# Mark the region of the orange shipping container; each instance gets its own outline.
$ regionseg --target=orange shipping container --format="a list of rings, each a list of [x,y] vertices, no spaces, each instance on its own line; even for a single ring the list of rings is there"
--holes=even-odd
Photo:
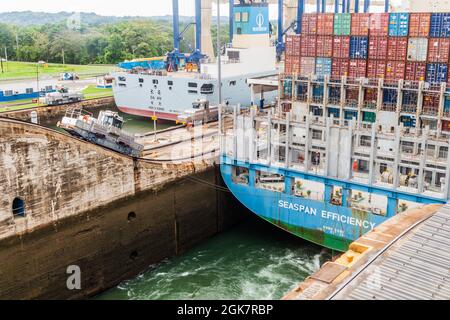
[[[449,59],[450,47],[450,39],[448,38],[431,38],[430,40],[429,38],[428,51],[428,59],[427,57],[428,62],[447,63],[448,63]]]
[[[354,36],[366,36],[369,34],[370,14],[366,13],[354,13],[352,14],[351,23],[351,35]]]
[[[300,48],[302,57],[314,57],[316,56],[317,38],[316,40],[317,37],[313,35],[302,35],[301,38],[301,43]]]
[[[412,37],[428,37],[430,32],[431,17],[431,13],[411,13],[410,16],[410,25],[409,36]]]
[[[334,58],[333,60],[332,58],[332,77],[336,79],[339,79],[344,76],[348,76],[349,65],[349,61],[348,57],[347,59]]]
[[[388,48],[387,59],[391,61],[404,61],[407,59],[408,43],[408,39],[405,37],[389,37],[388,42]]]
[[[369,32],[371,36],[388,36],[389,18],[389,13],[372,13],[370,15]]]
[[[332,57],[333,53],[333,36],[317,36],[317,46],[316,53],[318,57]]]
[[[401,61],[388,61],[386,67],[385,79],[389,81],[396,81],[404,79],[406,64],[405,62]]]
[[[366,72],[367,64],[366,60],[358,59],[351,59],[349,63],[349,78],[357,78],[366,77]]]
[[[350,37],[346,36],[338,36],[333,38],[333,57],[336,58],[342,58],[347,59],[349,58],[350,50]]]
[[[317,34],[317,24],[318,16],[319,15],[310,13],[308,14],[303,14],[302,17],[302,34],[310,34],[314,35]]]
[[[368,58],[371,59],[382,60],[386,60],[387,56],[388,41],[388,37],[382,36],[373,36],[369,37],[369,43]]]
[[[317,34],[320,35],[333,35],[334,29],[334,14],[318,14],[317,21]]]
[[[386,61],[384,60],[368,60],[367,67],[367,77],[371,79],[375,79],[384,78],[385,74],[386,66]]]

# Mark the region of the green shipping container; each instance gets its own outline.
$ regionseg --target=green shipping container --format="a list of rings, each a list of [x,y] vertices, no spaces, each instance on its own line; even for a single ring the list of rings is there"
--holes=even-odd
[[[375,123],[376,119],[376,114],[372,112],[363,112],[363,122]]]
[[[334,21],[334,35],[339,36],[350,36],[351,32],[351,14],[349,13],[337,13],[339,14],[335,14]]]

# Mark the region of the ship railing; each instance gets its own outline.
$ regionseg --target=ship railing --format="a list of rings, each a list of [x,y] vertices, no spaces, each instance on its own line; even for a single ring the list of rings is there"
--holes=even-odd
[[[336,97],[329,97],[328,99],[328,103],[334,105],[339,106],[341,102],[341,99]]]
[[[363,108],[368,109],[375,110],[377,106],[377,103],[376,102],[368,101],[364,101],[363,104]]]
[[[346,99],[346,101],[345,106],[351,108],[358,108],[358,100],[354,99]]]
[[[406,89],[416,89],[416,91],[419,87],[419,83],[421,82],[417,81],[404,81],[403,88]]]
[[[415,104],[411,105],[402,105],[401,110],[401,112],[408,113],[410,113],[415,114],[417,111],[417,105],[413,105]]]
[[[394,103],[383,103],[382,108],[381,107],[382,111],[384,111],[395,112],[397,108],[397,105]]]
[[[92,113],[85,110],[81,107],[78,106],[74,107],[70,107],[66,110],[65,115],[65,117],[77,119],[84,116],[92,117],[93,115]]]
[[[308,99],[308,95],[306,94],[298,94],[297,97],[297,101],[306,102],[307,102]]]
[[[436,116],[438,115],[438,109],[434,107],[424,107],[422,111],[422,113],[423,115]]]
[[[322,104],[323,102],[323,98],[324,100],[323,96],[314,96],[312,97],[312,101],[313,103]]]

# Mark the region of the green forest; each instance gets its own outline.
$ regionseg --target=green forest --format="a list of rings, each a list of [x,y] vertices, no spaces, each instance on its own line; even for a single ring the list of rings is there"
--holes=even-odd
[[[170,19],[156,18],[129,18],[125,19],[100,21],[89,24],[83,24],[76,28],[72,28],[64,21],[48,22],[44,24],[37,24],[4,22],[7,19],[0,19],[0,57],[7,55],[9,60],[29,62],[44,61],[50,63],[85,64],[115,64],[121,61],[147,57],[161,56],[172,50],[172,24]],[[194,26],[191,26],[182,41],[182,48],[183,52],[192,52],[194,45]],[[228,26],[224,24],[221,30],[221,38],[223,42],[228,41]],[[188,24],[188,18],[180,24],[180,31]],[[214,44],[217,33],[215,25],[212,31]]]

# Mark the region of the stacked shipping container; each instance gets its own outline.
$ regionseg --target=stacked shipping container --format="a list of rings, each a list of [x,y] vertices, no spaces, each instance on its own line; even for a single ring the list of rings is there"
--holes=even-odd
[[[450,13],[403,13],[343,14],[304,14],[302,21],[302,35],[288,36],[286,40],[286,72],[300,74],[306,76],[312,73],[322,76],[330,75],[334,78],[339,78],[343,76],[354,77],[383,78],[387,81],[396,81],[402,79],[412,81],[447,82],[450,77],[448,70],[450,55]]]

